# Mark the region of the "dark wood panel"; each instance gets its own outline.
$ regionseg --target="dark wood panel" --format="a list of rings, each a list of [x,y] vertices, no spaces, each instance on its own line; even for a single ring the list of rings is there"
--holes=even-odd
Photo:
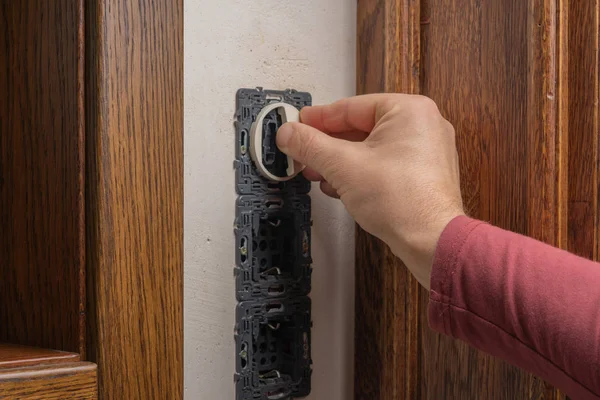
[[[66,399],[89,400],[94,400],[98,399],[96,364],[80,362],[74,363],[21,368],[0,369],[0,400],[4,399],[9,400],[15,399],[24,400],[62,400]]]
[[[569,137],[568,141],[569,151],[568,173],[569,177],[569,211],[568,250],[587,258],[598,260],[598,167],[598,137],[599,133],[598,116],[599,99],[598,94],[598,71],[599,4],[598,0],[591,0],[571,5],[569,11],[569,32],[568,36],[569,52]]]
[[[355,399],[394,399],[419,397],[419,285],[384,243],[357,228],[356,245],[355,393]],[[400,92],[417,93],[419,84],[419,1],[413,0],[390,1],[358,0],[358,56],[357,93],[362,94],[377,92]]]
[[[405,21],[403,11],[415,9],[415,3],[397,0],[359,1],[358,38],[358,92],[388,91],[419,92],[434,98],[443,115],[455,125],[461,164],[461,183],[466,211],[473,216],[561,247],[566,247],[567,217],[567,147],[568,143],[567,84],[567,12],[562,1],[550,0],[487,2],[476,0],[455,1],[421,0],[420,6],[419,25]],[[459,342],[431,332],[427,319],[428,293],[422,291],[417,309],[420,316],[416,322],[407,318],[406,310],[415,292],[398,269],[404,268],[377,240],[359,231],[357,236],[356,381],[356,398],[390,399],[407,392],[405,398],[452,399],[475,398],[497,399],[558,398],[560,394],[540,379],[481,353]],[[404,47],[402,38],[415,36],[416,29],[420,43],[413,43],[410,52]],[[416,345],[418,355],[413,363],[406,362]],[[415,328],[421,334],[417,340],[407,341]],[[403,370],[417,365],[418,374]]]
[[[437,102],[443,115],[455,126],[461,165],[462,191],[468,213],[476,218],[487,220],[500,227],[528,235],[552,244],[558,244],[558,198],[557,167],[559,159],[557,146],[558,99],[557,12],[554,1],[450,2],[439,0],[427,0],[429,25],[423,26],[422,60],[423,68],[422,83],[423,94],[430,96]],[[455,341],[432,332],[426,324],[427,315],[423,314],[423,348],[422,379],[423,397],[455,399],[470,398],[502,399],[513,398],[548,398],[555,395],[551,388],[540,379]],[[422,309],[428,307],[428,296],[424,293],[422,300]]]
[[[30,366],[44,364],[71,363],[80,361],[80,354],[67,352],[17,345],[0,343],[0,369],[5,368],[13,368]]]
[[[84,353],[84,238],[83,229],[84,217],[83,194],[84,170],[83,59],[83,0],[28,0],[0,2],[0,316],[0,341]]]
[[[117,0],[100,0],[87,5],[87,172],[86,188],[89,330],[89,358],[99,364],[99,397],[111,399],[180,399],[183,395],[183,90],[183,1]]]

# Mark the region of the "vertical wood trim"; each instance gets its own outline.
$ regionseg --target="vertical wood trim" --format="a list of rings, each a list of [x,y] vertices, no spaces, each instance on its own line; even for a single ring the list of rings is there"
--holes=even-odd
[[[564,249],[568,248],[568,196],[569,174],[568,168],[569,158],[569,70],[569,0],[557,0],[557,35],[556,40],[557,52],[556,61],[557,65],[556,100],[556,156],[556,214],[555,218],[556,224],[555,246]],[[546,396],[552,400],[562,400],[566,396],[558,389],[553,389],[548,385],[546,389]]]
[[[84,0],[77,0],[78,12],[78,23],[77,80],[77,106],[79,118],[78,121],[78,136],[79,140],[77,157],[78,157],[79,172],[78,181],[79,187],[77,203],[78,203],[77,214],[79,229],[79,293],[79,353],[82,360],[85,360],[87,355],[86,336],[86,238],[85,230],[86,228],[85,205],[85,164],[86,146],[85,127],[86,123],[85,118],[86,115],[85,104],[85,15]]]
[[[569,8],[569,27],[568,31],[569,61],[568,81],[569,85],[569,134],[568,144],[569,156],[568,165],[569,183],[568,206],[568,250],[586,258],[598,260],[598,219],[599,205],[598,201],[599,135],[598,109],[599,105],[599,23],[599,0],[590,0],[585,2],[571,1]]]
[[[594,34],[595,52],[594,56],[595,66],[595,83],[594,92],[595,100],[593,128],[595,135],[596,144],[595,148],[596,152],[595,157],[595,175],[594,177],[596,184],[594,188],[594,205],[595,210],[594,225],[595,227],[594,232],[596,245],[595,248],[594,260],[600,261],[600,235],[599,231],[600,227],[600,118],[600,39],[600,2],[597,0],[594,3],[594,13],[593,11],[595,29]]]
[[[557,174],[557,223],[556,246],[564,249],[568,249],[568,195],[569,173],[568,169],[569,161],[569,69],[569,4],[570,0],[558,0],[558,34],[557,41],[558,51],[557,104],[557,130],[558,134],[556,138],[557,158],[556,168]]]
[[[419,398],[419,381],[420,315],[419,284],[385,244],[357,227],[356,242],[356,305],[355,338],[355,399]],[[358,0],[357,93],[362,94],[377,92],[392,92],[419,93],[419,76],[420,0]]]
[[[416,94],[420,93],[420,29],[421,5],[419,0],[401,1],[400,23],[400,30],[402,34],[398,53],[396,58],[405,60],[402,67],[403,75],[397,86],[404,93]],[[403,266],[407,284],[405,298],[405,311],[407,328],[406,333],[406,355],[405,368],[407,376],[404,399],[420,398],[420,359],[421,337],[420,333],[421,311],[420,303],[421,291],[421,286],[408,270]],[[409,57],[400,57],[399,54],[409,54]]]
[[[529,43],[529,51],[528,101],[529,109],[527,113],[528,123],[528,169],[527,194],[529,211],[527,232],[529,236],[560,248],[567,248],[568,216],[568,180],[570,175],[568,170],[569,148],[569,85],[568,0],[531,0],[529,7],[528,37],[533,38]],[[558,400],[563,398],[563,393],[536,377],[532,377],[534,384],[543,389],[545,398]]]
[[[558,214],[561,184],[557,182],[558,150],[556,144],[561,142],[560,135],[567,132],[558,132],[558,70],[560,60],[558,38],[559,29],[557,0],[530,0],[528,12],[529,20],[527,24],[528,36],[529,69],[527,98],[528,110],[527,114],[528,162],[529,177],[527,183],[529,210],[527,232],[529,236],[552,245],[558,245]]]
[[[119,0],[99,0],[87,3],[87,178],[86,195],[87,213],[88,303],[90,314],[88,320],[89,358],[98,364],[99,394],[102,399],[181,399],[183,395],[183,69],[183,1]]]

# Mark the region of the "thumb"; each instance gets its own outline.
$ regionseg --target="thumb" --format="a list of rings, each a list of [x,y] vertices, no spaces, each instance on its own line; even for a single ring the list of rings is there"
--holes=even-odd
[[[308,125],[297,122],[290,122],[281,126],[277,133],[276,138],[277,146],[281,151],[295,160],[313,169],[327,180],[329,180],[330,170],[333,165],[339,165],[338,163],[348,149],[346,148],[351,143],[341,139],[334,138]]]

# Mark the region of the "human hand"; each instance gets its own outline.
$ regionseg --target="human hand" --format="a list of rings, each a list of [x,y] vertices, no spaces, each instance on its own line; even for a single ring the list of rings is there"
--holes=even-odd
[[[363,229],[385,241],[410,270],[419,282],[428,289],[433,258],[438,240],[444,228],[454,217],[464,214],[460,192],[458,158],[456,150],[454,130],[451,124],[443,118],[434,102],[423,96],[397,94],[381,94],[360,96],[341,100],[330,105],[302,108],[301,123],[287,123],[280,128],[277,135],[277,144],[281,151],[307,166],[303,174],[311,181],[320,181],[322,191],[332,197],[340,198],[350,214]]]

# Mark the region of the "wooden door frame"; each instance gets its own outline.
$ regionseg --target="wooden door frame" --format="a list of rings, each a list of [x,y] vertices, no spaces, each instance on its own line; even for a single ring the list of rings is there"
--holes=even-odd
[[[93,0],[85,3],[86,47],[86,183],[87,329],[88,359],[98,364],[99,397],[103,399],[181,399],[183,395],[183,0],[154,1],[142,0]]]

